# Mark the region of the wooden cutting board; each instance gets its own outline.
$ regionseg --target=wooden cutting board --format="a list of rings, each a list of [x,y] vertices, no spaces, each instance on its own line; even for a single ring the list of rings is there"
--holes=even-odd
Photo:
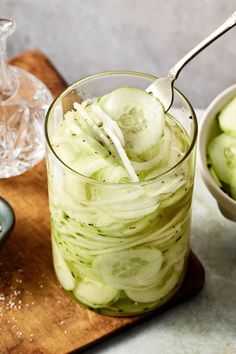
[[[44,161],[21,176],[0,181],[0,194],[11,203],[16,215],[16,223],[14,231],[0,253],[0,353],[23,354],[38,353],[49,354],[64,354],[75,350],[79,351],[131,326],[145,320],[186,300],[200,291],[204,283],[204,271],[202,265],[193,253],[190,254],[188,271],[184,282],[178,293],[170,302],[151,314],[140,316],[119,318],[103,316],[83,308],[68,297],[59,286],[53,271],[51,252],[49,215],[45,163]],[[68,85],[45,56],[38,51],[29,51],[11,60],[11,64],[21,67],[31,72],[44,82],[55,96],[59,94]]]

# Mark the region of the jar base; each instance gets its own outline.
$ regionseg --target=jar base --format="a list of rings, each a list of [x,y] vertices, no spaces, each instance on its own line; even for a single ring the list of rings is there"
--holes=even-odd
[[[164,297],[156,301],[143,303],[139,302],[135,302],[126,298],[120,299],[115,303],[110,305],[110,307],[103,307],[95,308],[91,307],[80,301],[74,296],[72,292],[64,290],[71,298],[85,308],[100,314],[113,317],[119,317],[136,316],[144,314],[150,313],[154,311],[166,303],[173,298],[173,296],[177,293],[181,286],[185,278],[186,273],[188,266],[188,256],[187,258],[182,273],[177,283],[173,289]]]

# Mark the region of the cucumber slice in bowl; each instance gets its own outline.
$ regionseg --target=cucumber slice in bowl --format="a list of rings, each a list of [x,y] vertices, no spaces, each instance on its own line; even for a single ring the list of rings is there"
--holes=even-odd
[[[236,97],[230,101],[222,110],[219,115],[219,124],[221,129],[226,133],[232,136],[236,137]]]
[[[128,249],[121,251],[97,256],[93,262],[92,267],[102,281],[109,286],[119,289],[126,289],[130,287],[147,286],[154,282],[160,270],[162,263],[162,253],[156,248],[143,247],[136,249]]]
[[[236,166],[236,138],[225,134],[220,134],[215,138],[211,141],[208,147],[208,153],[213,167],[219,179],[227,184],[231,184],[232,173]]]
[[[157,99],[143,90],[132,87],[122,87],[98,99],[98,103],[101,107],[113,120],[117,122],[124,136],[127,150],[137,155],[141,154],[150,149],[157,144],[162,135],[163,135],[165,123],[165,116],[163,107]]]
[[[231,195],[234,200],[236,200],[236,168],[235,168],[232,174],[231,182],[230,185],[230,189]]]
[[[223,187],[222,186],[222,184],[219,179],[213,167],[211,166],[210,165],[209,170],[210,174],[213,179],[219,188]]]

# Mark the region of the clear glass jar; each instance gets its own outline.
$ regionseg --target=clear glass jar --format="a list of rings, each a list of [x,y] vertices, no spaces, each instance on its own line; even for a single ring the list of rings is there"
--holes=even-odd
[[[179,91],[175,90],[174,103],[169,113],[182,128],[189,145],[186,153],[177,164],[161,175],[142,182],[122,183],[114,183],[100,182],[82,175],[73,170],[56,155],[51,143],[51,138],[63,119],[63,114],[72,107],[73,102],[80,99],[84,100],[93,97],[99,97],[119,87],[132,86],[143,89],[149,86],[156,78],[142,73],[120,71],[118,72],[107,72],[91,76],[78,81],[72,85],[57,98],[49,109],[45,125],[49,195],[51,218],[53,255],[55,271],[61,286],[83,305],[103,314],[116,316],[135,315],[149,311],[168,301],[176,292],[182,283],[187,265],[189,247],[191,203],[195,164],[195,148],[197,133],[197,122],[195,114],[189,102]],[[151,199],[155,199],[155,205],[149,203]],[[146,196],[140,199],[140,192]]]

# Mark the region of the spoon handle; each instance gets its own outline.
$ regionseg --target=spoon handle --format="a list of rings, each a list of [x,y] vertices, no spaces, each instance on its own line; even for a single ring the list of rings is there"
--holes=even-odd
[[[226,32],[236,25],[236,11],[234,11],[228,19],[222,24],[213,32],[189,52],[179,61],[175,64],[175,66],[171,68],[168,74],[168,76],[170,79],[172,83],[177,79],[179,74],[183,67],[204,49],[217,39]]]

